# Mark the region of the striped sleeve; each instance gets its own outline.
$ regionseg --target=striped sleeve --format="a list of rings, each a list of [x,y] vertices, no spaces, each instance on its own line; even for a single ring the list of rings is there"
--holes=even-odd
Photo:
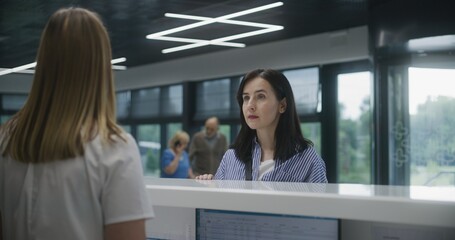
[[[307,151],[306,158],[311,161],[307,161],[311,163],[312,164],[307,164],[309,175],[306,181],[306,182],[315,183],[326,183],[328,182],[326,176],[326,169],[324,161],[322,159],[313,148],[309,148]]]
[[[227,154],[227,152],[225,152],[216,173],[214,177],[214,179],[219,180],[225,180],[225,172],[227,161],[228,161],[226,156]]]
[[[235,155],[235,151],[232,149],[228,149],[224,155],[221,162],[219,167],[214,177],[214,179],[219,180],[245,180],[245,167],[244,163],[239,160]]]
[[[278,162],[275,168],[272,173],[264,175],[263,180],[268,181],[293,182],[323,183],[327,183],[325,165],[324,161],[322,159],[312,147],[309,147],[305,150],[295,155],[289,159],[282,163]]]

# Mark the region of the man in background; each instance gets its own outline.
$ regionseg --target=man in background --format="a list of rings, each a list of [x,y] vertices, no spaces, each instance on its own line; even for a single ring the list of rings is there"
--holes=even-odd
[[[195,134],[190,145],[189,152],[189,156],[193,171],[194,175],[197,176],[203,174],[215,174],[217,170],[221,160],[228,147],[226,138],[223,134],[219,132],[219,121],[217,117],[211,117],[206,120],[205,125],[205,129]]]

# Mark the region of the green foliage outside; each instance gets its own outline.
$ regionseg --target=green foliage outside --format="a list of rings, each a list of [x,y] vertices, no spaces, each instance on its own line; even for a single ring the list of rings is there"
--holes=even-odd
[[[226,139],[229,146],[231,144],[230,133],[230,125],[220,125],[219,128],[219,132],[220,132],[226,136]]]
[[[182,129],[182,124],[180,123],[170,123],[168,124],[167,125],[167,137],[166,142],[168,142],[174,135],[177,131],[181,131]]]
[[[415,115],[410,115],[410,157],[411,185],[455,185],[455,99],[450,97],[438,97],[434,100],[429,99],[423,104],[419,106]],[[338,146],[338,151],[339,183],[362,183],[367,184],[371,183],[371,139],[370,134],[371,116],[371,112],[368,107],[369,103],[365,98],[361,108],[361,116],[357,119],[339,119]],[[341,114],[345,106],[340,104],[339,108]]]
[[[319,154],[321,154],[321,128],[320,123],[302,123],[300,124],[302,133],[304,137],[312,141],[314,145],[314,147]]]
[[[160,176],[159,161],[159,152],[154,152],[154,150],[150,149],[148,149],[146,155],[146,162],[145,175],[150,176],[158,177]]]
[[[339,124],[338,139],[338,182],[343,183],[354,183],[371,184],[371,135],[370,131],[371,121],[371,114],[369,98],[365,98],[362,103],[361,107],[361,113],[358,119],[339,119],[338,124]],[[341,104],[339,104],[339,116],[343,116],[342,112],[346,108]]]
[[[424,103],[418,106],[417,113],[410,118],[411,124],[410,133],[411,139],[410,143],[411,153],[411,185],[455,185],[455,98],[440,96],[433,100],[429,99]]]
[[[144,175],[150,176],[159,177],[160,170],[159,167],[160,151],[160,147],[148,147],[141,146],[140,142],[143,141],[145,142],[159,144],[160,142],[160,125],[156,124],[152,124],[150,125],[139,125],[137,129],[137,136],[140,147],[140,152],[144,167]]]

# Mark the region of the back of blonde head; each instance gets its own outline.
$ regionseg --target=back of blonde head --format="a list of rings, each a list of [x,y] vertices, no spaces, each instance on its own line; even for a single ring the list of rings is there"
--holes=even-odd
[[[15,160],[34,163],[67,159],[82,155],[84,151],[83,145],[99,134],[105,142],[113,141],[112,135],[121,136],[122,131],[115,122],[115,94],[111,63],[111,49],[108,34],[102,23],[95,13],[79,8],[60,9],[51,16],[43,32],[37,58],[33,85],[27,101],[23,108],[8,122],[3,127],[3,131],[7,136],[4,141],[3,155],[9,155]]]

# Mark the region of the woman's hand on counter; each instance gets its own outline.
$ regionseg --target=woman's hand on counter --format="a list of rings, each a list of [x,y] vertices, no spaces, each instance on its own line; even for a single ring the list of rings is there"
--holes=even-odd
[[[210,174],[204,174],[202,175],[196,176],[195,179],[198,180],[212,180],[214,175]]]

